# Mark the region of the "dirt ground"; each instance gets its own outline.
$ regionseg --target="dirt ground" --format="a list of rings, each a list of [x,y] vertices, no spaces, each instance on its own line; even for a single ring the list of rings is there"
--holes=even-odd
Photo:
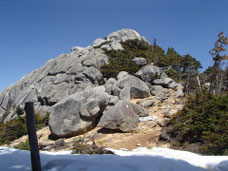
[[[87,139],[89,144],[95,142],[97,145],[102,146],[109,148],[116,149],[123,149],[130,150],[134,149],[138,147],[145,147],[149,148],[156,147],[169,147],[169,144],[159,140],[159,136],[162,129],[159,123],[163,122],[164,116],[164,109],[167,104],[162,104],[158,103],[148,109],[150,116],[156,116],[158,120],[152,121],[148,121],[140,122],[136,128],[133,131],[126,133],[105,130],[101,128],[97,127],[83,135],[73,137],[64,139],[69,145],[72,145],[74,140],[79,139]],[[53,144],[56,142],[50,139],[49,137],[51,133],[48,127],[45,127],[37,131],[37,133],[39,144]],[[12,147],[18,143],[26,141],[29,138],[26,136],[24,136],[14,141],[10,144],[8,146]],[[136,103],[140,99],[132,99],[131,102]]]

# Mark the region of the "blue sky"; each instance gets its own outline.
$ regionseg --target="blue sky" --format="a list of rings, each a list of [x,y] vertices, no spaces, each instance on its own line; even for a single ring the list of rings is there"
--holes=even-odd
[[[189,53],[203,64],[204,69],[213,63],[208,52],[212,47],[217,38],[218,32],[223,31],[228,35],[228,0],[36,0],[0,0],[0,92],[5,88],[33,70],[38,68],[51,58],[56,57],[63,53],[69,53],[72,46],[88,46],[97,38],[102,38],[114,31],[124,28],[130,28],[135,30],[152,42],[155,37],[157,38],[157,44],[161,46],[165,51],[169,47],[173,47],[179,54],[184,55]]]

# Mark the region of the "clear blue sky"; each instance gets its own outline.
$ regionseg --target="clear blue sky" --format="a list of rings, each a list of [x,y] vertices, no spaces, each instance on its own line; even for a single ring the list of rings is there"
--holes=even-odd
[[[97,38],[102,38],[114,31],[124,28],[131,28],[135,30],[152,42],[156,36],[157,42],[165,51],[169,47],[173,47],[179,54],[184,55],[189,53],[203,64],[204,69],[213,63],[208,52],[212,47],[217,37],[218,32],[225,31],[228,36],[228,0],[0,0],[0,92],[9,85],[16,82],[23,76],[43,65],[46,61],[63,53],[69,53],[72,46],[88,46]]]

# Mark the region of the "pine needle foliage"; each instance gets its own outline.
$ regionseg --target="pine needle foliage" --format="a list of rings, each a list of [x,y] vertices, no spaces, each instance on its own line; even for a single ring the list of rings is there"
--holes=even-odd
[[[117,50],[105,51],[106,55],[108,55],[110,58],[109,64],[102,67],[101,66],[101,71],[103,75],[105,78],[109,78],[113,77],[116,78],[116,77],[120,71],[125,71],[129,73],[129,74],[133,74],[139,70],[139,66],[135,64],[136,63],[131,60],[135,57],[144,57],[147,61],[148,62],[152,62],[152,47],[147,42],[138,40],[129,40],[124,43],[122,43],[124,50]]]
[[[4,144],[8,144],[14,140],[19,138],[27,134],[26,116],[22,114],[21,110],[16,110],[16,112],[21,111],[15,115],[19,116],[15,119],[5,122],[0,125],[0,145]],[[48,125],[49,112],[48,114],[48,112],[44,115],[46,116],[41,116],[39,112],[35,113],[35,117],[36,129],[40,129],[43,127]]]
[[[175,139],[181,146],[186,143],[191,144],[199,144],[198,150],[203,154],[224,155],[228,155],[228,95],[218,96],[206,91],[202,92],[198,92],[194,95],[190,95],[183,109],[176,114],[171,120],[168,124],[169,128],[168,134],[169,133],[171,138]]]

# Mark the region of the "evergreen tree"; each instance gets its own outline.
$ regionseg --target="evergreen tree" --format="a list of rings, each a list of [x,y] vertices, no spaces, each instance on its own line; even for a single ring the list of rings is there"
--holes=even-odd
[[[192,90],[198,89],[197,88],[197,87],[201,88],[201,84],[200,82],[198,69],[203,67],[202,66],[201,63],[194,58],[189,54],[183,56],[182,65],[182,80],[184,80],[185,86],[186,91],[189,92]]]
[[[220,94],[221,90],[223,86],[223,76],[221,72],[222,68],[222,63],[223,61],[228,59],[228,56],[223,54],[226,50],[225,46],[228,44],[228,38],[223,36],[224,32],[220,32],[218,35],[218,40],[215,42],[214,47],[213,49],[209,51],[213,59],[214,63],[213,67],[213,71],[210,80],[211,80],[210,91],[211,91],[215,94]]]
[[[165,62],[164,63],[165,57],[165,51],[159,46],[155,43],[152,45],[152,52],[151,57],[152,61],[155,65],[160,66],[162,67],[167,66]]]
[[[227,92],[228,90],[228,66],[227,66],[224,72],[224,86],[226,89]]]
[[[175,48],[168,48],[166,55],[162,60],[161,62],[163,66],[167,66],[165,67],[171,66],[171,68],[167,71],[166,72],[170,77],[176,80],[179,80],[180,79],[180,75],[182,67],[181,65],[182,63],[182,56],[177,53],[174,49]]]
[[[189,72],[193,73],[197,73],[198,71],[198,69],[202,68],[202,67],[201,63],[194,58],[189,54],[186,55],[185,56],[184,54],[182,63],[183,69],[182,73],[189,73]]]

